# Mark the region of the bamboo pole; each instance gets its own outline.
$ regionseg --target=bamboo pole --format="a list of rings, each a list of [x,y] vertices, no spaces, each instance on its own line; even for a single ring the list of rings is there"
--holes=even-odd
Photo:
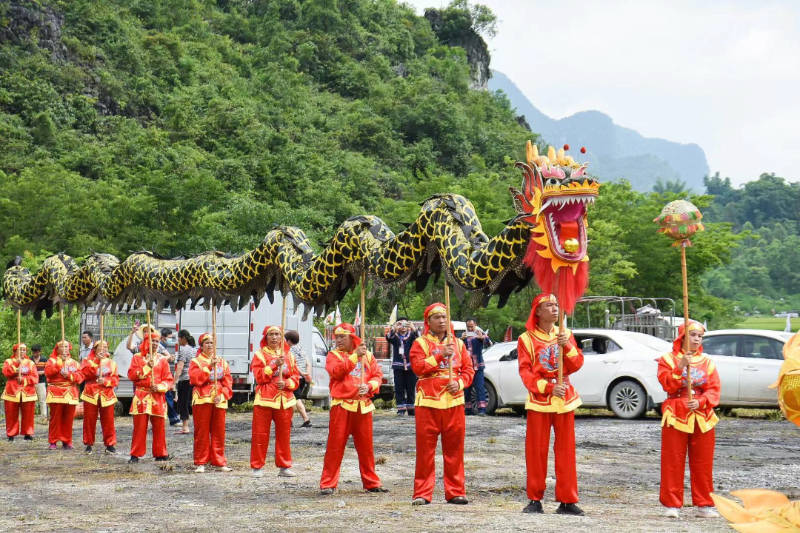
[[[362,272],[361,279],[360,308],[361,306],[360,329],[360,335],[362,342],[366,342],[365,323],[366,323],[365,316],[365,297],[366,275],[366,270]],[[363,386],[366,382],[365,373],[365,359],[362,355],[361,362],[361,383]]]
[[[565,328],[565,313],[561,304],[558,300],[558,296],[562,269],[558,268],[555,278],[554,291],[554,295],[556,298],[558,305],[558,334],[560,335]],[[563,348],[559,343],[558,348],[557,371],[557,385],[563,385]]]
[[[59,307],[60,305],[60,315],[61,337],[61,342],[65,342],[65,334],[64,317],[63,302],[60,302]]]
[[[151,337],[148,340],[148,360],[151,367],[151,387],[155,387],[155,364],[153,360],[153,340],[152,336],[153,332],[153,327],[150,320],[150,310],[148,307],[146,310],[146,322],[148,331],[147,335]]]
[[[687,370],[687,396],[690,402],[693,398],[692,389],[691,366],[691,359],[689,355],[689,334],[688,330],[689,322],[689,307],[688,280],[686,256],[686,247],[682,242],[681,247],[681,265],[682,275],[683,297],[684,319],[684,355],[687,359],[688,363]]]
[[[19,347],[21,343],[21,310],[18,309],[17,314],[17,352],[18,362],[20,366],[22,364],[22,360],[21,351]]]
[[[284,358],[286,354],[283,353],[283,349],[285,340],[285,332],[287,317],[287,295],[282,295],[282,302],[281,325],[281,337],[279,347],[280,352]],[[284,383],[283,376],[284,362],[279,367],[278,371],[279,373],[279,383]]]
[[[212,314],[212,335],[213,345],[211,362],[213,377],[212,381],[213,383],[213,401],[216,405],[218,394],[218,381],[216,376],[217,368],[217,350],[216,317],[216,307],[213,299],[211,300]]]
[[[451,322],[450,295],[449,286],[447,282],[446,274],[444,275],[445,283],[444,290],[446,311],[447,325],[446,338],[450,338],[453,346],[454,354],[457,346],[454,336],[451,335],[451,328],[452,330]],[[448,375],[449,381],[453,381],[453,372],[452,363],[453,355],[448,360]]]

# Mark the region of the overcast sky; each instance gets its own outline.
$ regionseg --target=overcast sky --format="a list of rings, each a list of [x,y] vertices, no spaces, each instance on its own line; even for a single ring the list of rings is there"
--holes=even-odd
[[[644,135],[685,143],[696,143],[704,149],[712,174],[717,171],[738,183],[755,179],[764,171],[798,182],[800,176],[800,1],[786,0],[717,1],[651,0],[640,1],[520,0],[487,0],[479,3],[489,6],[498,17],[497,36],[488,40],[492,69],[504,72],[543,113],[558,119],[583,110],[598,110],[610,115],[616,124],[634,129]],[[425,7],[445,7],[450,3],[438,0],[405,0],[422,14]]]

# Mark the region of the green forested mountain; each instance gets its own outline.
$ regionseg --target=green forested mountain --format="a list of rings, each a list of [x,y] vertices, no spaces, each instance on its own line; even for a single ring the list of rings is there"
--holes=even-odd
[[[464,49],[442,43],[475,40],[492,17],[460,0],[438,13],[437,34],[427,19],[390,0],[51,0],[13,0],[0,4],[0,261],[25,254],[27,266],[36,267],[47,254],[62,251],[81,259],[95,250],[126,257],[130,251],[148,249],[165,256],[189,255],[213,249],[236,253],[254,247],[274,224],[299,226],[316,243],[325,242],[349,215],[376,214],[397,231],[417,216],[420,202],[433,193],[456,192],[472,200],[486,232],[494,235],[514,213],[507,189],[522,179],[512,163],[523,156],[524,141],[537,136],[519,125],[504,95],[471,89],[470,68]],[[675,194],[640,194],[624,182],[604,186],[591,218],[592,293],[680,297],[679,257],[651,221]],[[709,224],[689,256],[694,315],[722,324],[732,321],[731,305],[706,293],[699,279],[711,268],[728,263],[735,238],[725,221]],[[425,302],[441,296],[441,286],[425,293],[392,290],[386,299],[371,298],[367,314],[383,321],[396,300],[404,314],[419,316]],[[510,323],[522,327],[534,288],[512,299],[506,308],[476,311],[484,326],[496,333]],[[709,195],[692,198],[702,209],[711,203]],[[356,306],[352,294],[342,305],[344,313]],[[7,308],[1,323],[14,323]]]

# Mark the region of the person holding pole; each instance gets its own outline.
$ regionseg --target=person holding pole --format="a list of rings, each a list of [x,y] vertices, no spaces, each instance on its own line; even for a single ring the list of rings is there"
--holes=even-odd
[[[152,452],[156,461],[165,461],[169,460],[165,431],[165,422],[167,415],[165,393],[173,387],[174,378],[170,372],[168,358],[157,350],[160,334],[152,329],[142,339],[139,352],[133,356],[127,375],[134,385],[134,395],[129,413],[133,416],[133,431],[129,463],[135,464],[146,452],[146,440],[148,421],[152,428]]]
[[[119,377],[116,363],[112,360],[108,350],[108,343],[101,339],[95,343],[91,351],[81,362],[81,371],[84,377],[84,389],[80,399],[84,401],[83,434],[83,441],[86,453],[91,453],[94,444],[98,415],[100,419],[105,452],[109,454],[115,454],[116,437],[114,411],[117,400],[114,389],[119,383]]]
[[[13,441],[16,435],[23,434],[25,440],[32,440],[34,433],[34,425],[35,407],[37,399],[36,385],[39,379],[35,363],[27,357],[27,346],[19,342],[12,347],[13,355],[4,362],[2,371],[7,380],[2,397],[4,404],[6,419],[6,430],[8,441]]]
[[[373,427],[372,412],[376,409],[370,398],[379,390],[382,379],[382,371],[373,354],[367,350],[352,324],[342,323],[334,328],[335,349],[329,352],[326,359],[326,369],[330,377],[331,406],[328,438],[320,484],[320,495],[332,495],[338,485],[341,463],[348,438],[352,435],[358,457],[362,486],[366,492],[383,493],[387,492],[376,472],[373,445]]]
[[[291,353],[289,344],[285,339],[282,327],[272,325],[264,328],[261,341],[261,350],[256,353],[251,364],[251,370],[257,385],[253,412],[250,466],[255,477],[262,477],[268,449],[271,422],[275,422],[275,466],[279,468],[279,477],[294,477],[295,473],[291,469],[292,464],[291,449],[291,422],[294,406],[296,402],[293,392],[299,386],[300,374],[295,358]]]
[[[204,333],[199,338],[200,347],[195,358],[189,363],[189,381],[193,387],[192,400],[192,408],[194,420],[194,444],[193,453],[196,474],[205,472],[205,465],[209,463],[225,473],[232,470],[227,464],[225,453],[225,426],[228,401],[233,395],[232,387],[233,383],[229,365],[225,360],[216,353],[215,340],[212,334]]]
[[[83,382],[84,377],[80,370],[78,362],[71,358],[72,344],[62,338],[55,346],[45,367],[45,374],[48,382],[47,401],[50,413],[49,430],[49,449],[53,450],[57,448],[57,442],[61,441],[64,449],[73,450],[72,442],[73,424],[76,407],[79,401],[78,385]]]
[[[425,505],[431,503],[435,482],[435,455],[438,438],[441,434],[444,468],[444,481],[445,497],[448,503],[462,505],[467,504],[463,459],[465,434],[464,389],[472,383],[474,372],[471,359],[462,341],[455,338],[447,306],[439,302],[429,305],[424,312],[424,326],[423,335],[415,340],[409,354],[413,371],[418,377],[415,399],[416,437],[416,465],[412,505]]]
[[[688,330],[683,323],[679,328],[678,335],[673,344],[673,350],[658,359],[658,379],[668,396],[662,404],[662,433],[660,501],[665,508],[664,515],[673,518],[679,518],[679,508],[683,506],[685,462],[688,450],[692,499],[698,517],[709,518],[717,516],[711,494],[713,490],[713,461],[715,442],[715,426],[719,420],[714,411],[720,400],[720,379],[714,363],[702,350],[702,339],[705,332],[704,327],[696,321],[688,321]],[[685,346],[688,338],[688,350]],[[691,379],[691,387],[687,386]]]
[[[534,299],[525,332],[518,338],[518,364],[520,377],[528,392],[526,404],[527,418],[525,453],[527,474],[526,487],[529,504],[523,509],[523,513],[544,513],[541,502],[545,490],[551,426],[555,434],[554,448],[556,481],[555,498],[561,503],[555,512],[559,514],[584,515],[578,504],[578,496],[574,423],[574,411],[582,403],[568,376],[578,371],[583,365],[583,355],[570,331],[555,327],[559,317],[559,306],[554,294],[542,293]]]

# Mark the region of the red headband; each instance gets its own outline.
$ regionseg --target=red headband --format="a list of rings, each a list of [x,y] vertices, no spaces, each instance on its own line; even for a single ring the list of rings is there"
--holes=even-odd
[[[536,311],[540,304],[546,302],[557,303],[556,297],[550,293],[541,293],[535,297],[532,303],[529,317],[526,323],[526,330],[533,332],[538,328],[538,319],[536,315]]]
[[[423,331],[423,335],[429,333],[430,327],[428,319],[432,316],[438,314],[442,314],[447,315],[447,307],[443,303],[439,302],[435,302],[426,307],[423,317],[424,319]],[[452,322],[449,323],[451,335],[455,336],[452,324]]]
[[[347,323],[341,323],[334,328],[334,335],[349,335],[352,340],[353,344],[353,349],[355,349],[362,344],[362,340],[356,333],[355,327],[351,324]]]
[[[686,324],[681,324],[678,328],[678,335],[673,342],[673,354],[680,354],[685,347]],[[690,319],[688,326],[689,332],[698,330],[705,332],[704,326],[698,322]],[[695,355],[700,355],[702,352],[702,345],[696,350]]]
[[[290,347],[288,343],[285,339],[283,334],[283,330],[281,327],[274,325],[268,325],[263,328],[262,334],[262,338],[260,342],[260,346],[262,349],[267,347],[268,345],[267,337],[270,332],[275,331],[281,334],[281,338],[283,346],[283,353],[285,354],[289,352]]]
[[[61,343],[65,343],[68,347],[68,350],[71,356],[72,346],[71,342],[64,340],[61,341],[58,341],[55,345],[51,353],[50,357],[53,358],[59,358],[58,347]]]

